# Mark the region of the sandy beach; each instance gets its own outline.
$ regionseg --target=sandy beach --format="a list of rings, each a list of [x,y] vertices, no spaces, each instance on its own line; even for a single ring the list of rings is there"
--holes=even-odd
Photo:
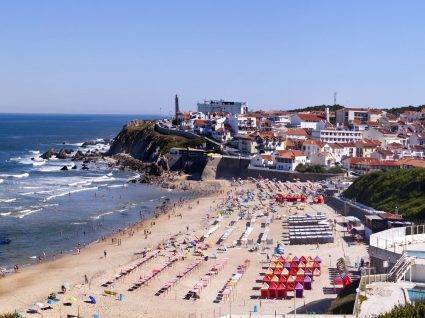
[[[329,268],[334,268],[339,257],[350,259],[352,264],[367,256],[366,246],[362,244],[349,244],[343,237],[343,229],[337,225],[333,230],[334,242],[325,244],[293,245],[284,245],[286,255],[299,256],[303,255],[318,256],[322,259],[321,275],[314,278],[313,289],[306,291],[302,299],[260,299],[260,290],[264,273],[268,267],[267,255],[273,254],[273,248],[283,237],[283,220],[289,215],[322,212],[330,221],[339,218],[332,209],[324,204],[300,203],[296,205],[276,204],[272,196],[277,190],[271,181],[266,181],[266,186],[260,189],[255,181],[243,181],[237,182],[221,181],[197,182],[193,181],[190,186],[199,190],[220,189],[213,194],[178,204],[168,212],[86,247],[77,255],[66,255],[56,260],[24,268],[18,273],[0,279],[0,312],[18,311],[26,317],[65,317],[69,316],[92,317],[95,313],[101,317],[217,317],[230,313],[248,314],[253,310],[265,314],[294,312],[294,304],[298,312],[324,312],[332,299],[336,297],[336,292],[331,280]],[[265,226],[272,244],[262,244],[260,250],[250,251],[260,234],[264,236]],[[242,273],[233,283],[231,292],[222,299],[217,297],[235,273]],[[48,310],[37,308],[36,302],[45,304],[50,293],[55,293],[58,299]],[[235,206],[233,210],[225,208],[249,194],[251,198],[247,204]],[[236,244],[245,234],[248,238],[247,244]],[[197,297],[185,298],[192,290],[197,290]],[[64,294],[59,293],[63,284],[68,288]],[[237,216],[242,209],[246,212],[246,217]],[[96,303],[89,303],[89,296],[96,298]],[[36,314],[26,313],[30,309],[38,309]],[[273,210],[271,222],[267,224],[271,210]],[[197,240],[196,247],[189,243]],[[166,291],[157,294],[164,286]],[[247,219],[251,220],[248,231]]]

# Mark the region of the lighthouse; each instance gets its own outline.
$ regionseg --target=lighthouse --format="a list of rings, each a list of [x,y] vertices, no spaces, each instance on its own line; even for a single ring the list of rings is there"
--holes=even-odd
[[[175,121],[177,125],[179,122],[179,101],[177,93],[175,96]]]

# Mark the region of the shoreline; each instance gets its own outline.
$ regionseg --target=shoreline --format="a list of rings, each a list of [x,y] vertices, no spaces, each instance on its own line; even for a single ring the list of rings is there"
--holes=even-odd
[[[58,251],[55,253],[47,253],[44,257],[40,257],[43,255],[28,256],[29,259],[34,259],[34,262],[22,263],[17,263],[20,270],[37,265],[58,260],[68,255],[78,255],[78,248],[81,251],[97,243],[106,241],[121,233],[123,231],[130,230],[136,227],[143,226],[144,222],[155,219],[157,214],[160,215],[169,213],[173,203],[181,200],[192,201],[205,195],[199,190],[189,188],[185,188],[180,185],[175,186],[173,189],[165,188],[161,185],[165,182],[171,182],[168,180],[154,180],[156,181],[145,185],[151,187],[155,187],[159,189],[168,189],[173,191],[178,190],[182,191],[181,197],[177,200],[166,203],[168,204],[159,203],[153,207],[146,215],[140,215],[141,219],[135,220],[128,224],[111,230],[106,234],[102,235],[96,239],[82,244],[78,243],[71,249]],[[15,274],[16,274],[13,265],[0,265],[0,283],[2,278]],[[214,195],[214,191],[207,196]],[[158,210],[162,210],[163,212],[158,213]]]
[[[170,203],[165,206],[160,205],[156,206],[150,215],[133,223],[129,226],[122,227],[104,236],[81,247],[78,253],[76,248],[61,254],[56,254],[54,258],[50,258],[34,264],[29,264],[22,267],[16,272],[13,271],[0,278],[0,303],[4,303],[1,299],[9,294],[6,287],[11,283],[13,285],[18,285],[12,294],[18,294],[18,288],[26,288],[20,284],[23,281],[27,281],[29,275],[33,276],[32,272],[42,273],[51,268],[56,268],[66,262],[75,261],[82,255],[86,256],[102,249],[113,249],[121,246],[132,240],[135,235],[142,236],[143,241],[152,247],[161,244],[165,237],[158,242],[156,239],[151,239],[153,232],[152,228],[162,225],[170,226],[171,220],[171,216],[183,218],[184,209],[191,211],[192,207],[201,201],[209,200],[214,201],[225,193],[223,190],[223,182],[217,181],[210,182],[200,181],[185,181],[185,183],[194,184],[199,188],[190,188],[186,191],[190,191],[189,198],[174,203]],[[18,305],[20,303],[26,307],[30,306],[34,301],[29,303],[18,301],[15,308],[9,307],[5,312],[24,308]],[[88,276],[90,280],[103,272],[96,271]],[[136,250],[126,256],[131,260],[137,255]],[[77,285],[82,282],[62,279],[73,285]],[[36,296],[46,298],[48,294]],[[142,232],[143,229],[148,230],[147,234]],[[1,314],[5,308],[1,308]],[[157,184],[150,186],[161,186]],[[55,289],[59,289],[59,284]],[[33,300],[42,300],[37,298]]]

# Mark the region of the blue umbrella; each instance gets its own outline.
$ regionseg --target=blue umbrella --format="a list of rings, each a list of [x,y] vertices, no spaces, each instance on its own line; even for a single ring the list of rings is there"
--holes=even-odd
[[[89,299],[92,304],[96,304],[96,300],[94,296],[89,296]]]

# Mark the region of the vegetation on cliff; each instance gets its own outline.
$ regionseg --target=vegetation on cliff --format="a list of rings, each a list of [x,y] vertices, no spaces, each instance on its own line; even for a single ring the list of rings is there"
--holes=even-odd
[[[289,112],[302,112],[321,111],[325,111],[326,108],[329,108],[329,111],[332,112],[342,108],[344,108],[344,106],[340,105],[318,105],[316,106],[310,106],[301,108],[293,109],[289,110]]]
[[[398,306],[391,311],[390,312],[379,315],[378,318],[399,318],[412,317],[416,318],[416,317],[420,318],[425,317],[425,303],[423,302],[419,302],[414,304],[415,305],[410,304],[403,306]]]
[[[306,173],[304,172],[317,173],[333,173],[335,174],[344,173],[344,170],[340,167],[337,166],[329,168],[326,168],[322,166],[318,165],[314,165],[306,164],[307,165],[302,164],[298,164],[296,168],[295,168],[297,172]]]
[[[161,156],[167,154],[172,147],[188,148],[186,147],[196,148],[202,145],[204,141],[202,138],[196,139],[189,139],[178,136],[161,134],[155,131],[155,121],[137,121],[126,124],[115,138],[107,155],[114,155],[120,153],[128,154],[135,158],[148,162],[156,161]]]
[[[373,172],[360,177],[344,192],[344,196],[352,199],[377,209],[389,212],[393,212],[398,209],[399,213],[408,219],[415,220],[423,219],[425,216],[425,169],[421,168],[405,170],[404,169],[381,172]]]

